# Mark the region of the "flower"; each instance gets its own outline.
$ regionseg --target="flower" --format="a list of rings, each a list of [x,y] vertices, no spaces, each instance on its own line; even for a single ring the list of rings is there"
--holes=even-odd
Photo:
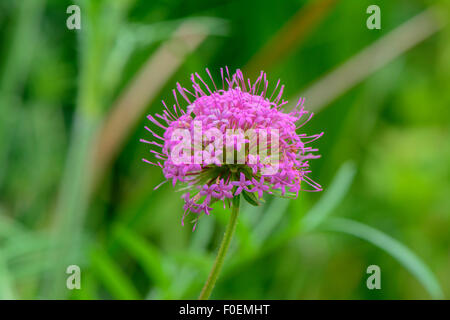
[[[309,172],[309,160],[321,157],[314,154],[317,150],[306,145],[321,137],[323,133],[310,136],[295,132],[311,119],[312,114],[303,109],[304,99],[300,99],[295,107],[290,111],[284,111],[287,103],[282,97],[284,86],[278,81],[272,94],[268,97],[268,83],[265,72],[261,73],[254,83],[244,77],[239,69],[231,77],[228,68],[221,69],[222,87],[217,87],[208,69],[206,71],[211,80],[210,86],[196,73],[191,75],[192,91],[188,90],[177,83],[177,90],[172,90],[176,102],[170,109],[163,100],[164,109],[161,114],[146,117],[155,125],[155,131],[146,126],[146,130],[153,136],[154,141],[140,140],[160,150],[150,150],[156,159],[153,163],[145,158],[143,161],[161,168],[166,181],[172,181],[173,186],[182,185],[185,212],[183,218],[190,213],[210,215],[213,202],[222,201],[230,206],[231,198],[242,195],[250,203],[258,205],[264,193],[296,198],[301,188],[302,181],[312,187],[312,191],[322,191],[321,186],[306,176]],[[186,109],[180,106],[179,95],[188,103]],[[299,125],[299,120],[309,113],[309,117]],[[162,134],[154,132],[161,129]]]
[[[240,172],[240,177],[238,181],[232,181],[231,183],[232,185],[237,187],[237,188],[234,194],[237,196],[238,195],[244,190],[250,192],[250,191],[248,188],[248,186],[252,184],[252,182],[246,178],[244,173],[242,172]]]

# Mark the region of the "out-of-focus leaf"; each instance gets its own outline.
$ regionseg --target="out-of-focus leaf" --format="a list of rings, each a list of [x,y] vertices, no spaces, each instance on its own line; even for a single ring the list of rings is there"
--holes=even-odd
[[[158,249],[149,242],[144,239],[136,233],[132,232],[122,225],[118,225],[115,230],[115,235],[120,244],[132,255],[134,256],[144,269],[147,275],[156,286],[163,290],[164,294],[170,296],[169,292],[168,292],[170,284],[170,278],[165,269],[165,264]]]
[[[212,264],[214,260],[213,255],[200,254],[193,252],[175,251],[170,253],[171,258],[179,264],[184,266],[188,266],[194,269],[203,274],[207,275]]]
[[[285,228],[265,241],[258,251],[251,252],[247,252],[238,256],[228,266],[225,266],[225,271],[228,275],[236,271],[245,264],[281,246],[293,238],[299,235],[300,231],[310,231],[321,223],[327,216],[341,201],[347,192],[355,174],[355,165],[351,162],[346,162],[341,167],[332,182],[327,192],[310,211],[306,214],[305,218],[310,217],[306,221],[306,228],[301,214],[295,215],[293,220],[292,218]],[[268,235],[268,231],[273,229],[277,222],[276,217],[267,217],[268,221],[263,224],[257,232],[260,240]],[[277,201],[271,209],[264,213],[266,215],[279,215],[278,218],[281,217],[287,208],[287,203],[285,209],[277,213],[272,212],[281,204],[282,199],[273,199]]]
[[[340,203],[347,192],[355,174],[355,165],[351,162],[346,162],[341,167],[336,175],[333,179],[330,187],[325,188],[325,193],[313,207],[303,216],[299,214],[288,224],[286,228],[273,237],[266,249],[272,248],[272,249],[282,244],[296,236],[302,231],[310,231],[321,223]]]
[[[98,290],[98,284],[97,280],[93,274],[93,273],[88,272],[84,272],[82,277],[81,280],[81,286],[82,290],[74,290],[72,291],[73,297],[71,298],[78,300],[95,300],[99,299],[99,298],[97,294]]]
[[[168,39],[181,24],[189,22],[198,25],[200,29],[207,30],[208,34],[213,35],[218,35],[222,36],[228,34],[228,24],[226,20],[212,17],[189,17],[184,19],[180,19],[175,21],[165,21],[152,24],[128,24],[121,28],[117,37],[116,42],[110,54],[106,63],[105,74],[105,81],[104,85],[109,91],[114,90],[121,78],[124,68],[130,57],[136,49],[141,49],[158,41],[164,40]]]
[[[204,253],[213,235],[214,229],[214,219],[204,219],[201,223],[201,225],[198,225],[195,232],[193,234],[189,244],[189,252]]]
[[[13,291],[12,280],[9,274],[9,272],[7,264],[5,260],[1,251],[0,252],[0,298],[1,300],[10,299],[14,299],[14,295]]]
[[[253,232],[253,236],[255,240],[258,244],[262,244],[270,235],[273,230],[283,217],[283,214],[287,209],[289,205],[289,201],[285,199],[274,198],[267,208],[263,214],[259,223],[255,227]]]
[[[443,299],[444,296],[441,288],[437,280],[432,272],[426,264],[414,253],[407,247],[395,239],[376,229],[359,222],[343,218],[330,218],[325,222],[321,228],[332,231],[340,232],[354,236],[367,241],[378,247],[388,253],[409,271],[413,274],[416,279],[421,283],[431,296],[433,299]]]
[[[140,295],[127,276],[114,261],[105,251],[99,249],[92,252],[91,259],[92,267],[98,278],[108,290],[113,297],[117,299],[130,300],[140,299]]]
[[[32,233],[28,233],[23,235],[9,238],[3,247],[3,253],[5,257],[8,261],[24,255],[36,253],[41,253],[53,247],[49,237],[45,235],[36,235]]]
[[[347,193],[353,180],[356,170],[355,165],[351,162],[345,162],[339,170],[330,186],[326,190],[324,194],[312,209],[304,217],[302,222],[305,231],[309,231],[315,228],[326,219],[329,214],[333,211],[342,200]]]
[[[12,272],[10,274],[14,281],[19,281],[25,279],[31,279],[35,277],[39,276],[50,269],[49,264],[41,254],[40,256],[34,257],[28,256],[17,260],[12,262],[10,268]]]
[[[26,230],[26,229],[16,221],[5,214],[3,213],[1,207],[0,209],[0,237],[8,238],[15,235],[21,234],[27,231]]]

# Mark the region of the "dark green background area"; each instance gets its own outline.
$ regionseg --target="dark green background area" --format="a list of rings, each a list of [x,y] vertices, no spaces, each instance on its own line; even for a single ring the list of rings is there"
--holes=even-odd
[[[196,72],[206,78],[206,66],[218,80],[220,67],[241,68],[253,78],[263,68],[273,88],[279,77],[286,86],[284,98],[290,100],[323,83],[324,77],[378,41],[386,45],[363,66],[370,65],[390,49],[389,33],[432,7],[429,24],[439,28],[347,89],[339,91],[330,103],[316,105],[304,104],[317,114],[299,133],[326,133],[315,144],[323,158],[311,161],[311,177],[325,188],[323,193],[302,192],[297,200],[267,198],[264,207],[243,206],[235,238],[212,298],[222,299],[425,299],[450,297],[450,146],[449,142],[450,74],[450,28],[447,23],[450,5],[447,1],[266,1],[177,1],[88,0],[76,2],[81,9],[81,30],[66,29],[67,9],[71,2],[55,0],[0,1],[0,299],[196,299],[214,259],[230,211],[216,205],[211,216],[201,218],[195,232],[189,223],[181,227],[182,207],[181,193],[169,184],[152,191],[163,179],[161,171],[140,161],[144,157],[150,158],[148,146],[138,142],[140,138],[148,138],[146,114],[162,111],[161,99],[173,104],[171,93],[177,81],[188,87],[190,74]],[[133,87],[133,79],[170,43],[170,54],[182,60],[167,77],[158,73],[146,74],[143,84],[158,88],[150,99],[146,99],[135,120],[126,125],[119,120],[106,136],[99,138],[125,91]],[[175,33],[192,23],[208,34],[194,51],[183,54],[192,38],[176,38]],[[81,267],[81,290],[66,289],[66,267],[75,264]],[[381,30],[368,30],[366,7],[376,3],[381,9]],[[378,265],[381,269],[381,290],[367,290],[367,266]],[[120,140],[116,151],[99,167],[95,166],[107,146]],[[172,68],[171,61],[157,60],[164,72]],[[402,39],[417,39],[421,32],[409,32]],[[335,88],[324,86],[323,95]]]

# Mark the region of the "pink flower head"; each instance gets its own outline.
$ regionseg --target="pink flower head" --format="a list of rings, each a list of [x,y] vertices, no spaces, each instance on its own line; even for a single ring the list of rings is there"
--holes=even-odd
[[[191,76],[192,90],[187,89],[178,84],[173,93],[176,102],[171,109],[163,101],[164,109],[161,114],[147,116],[155,126],[154,130],[145,127],[155,139],[152,141],[140,140],[160,149],[150,151],[156,159],[152,162],[145,159],[143,161],[160,167],[167,181],[171,181],[173,185],[182,185],[185,192],[182,197],[185,201],[183,218],[191,212],[199,214],[210,214],[213,202],[222,201],[230,206],[230,198],[242,195],[249,203],[257,205],[265,193],[296,198],[301,188],[302,180],[313,189],[308,191],[321,191],[322,187],[306,176],[309,172],[309,160],[321,157],[312,153],[318,150],[306,145],[321,137],[323,133],[315,135],[298,134],[296,131],[312,118],[312,113],[304,110],[302,97],[291,111],[284,111],[287,101],[281,99],[284,87],[279,80],[269,97],[268,92],[268,83],[265,72],[261,73],[254,83],[244,77],[239,69],[231,77],[227,68],[221,69],[221,86],[217,88],[208,69],[206,71],[211,80],[210,86],[196,73]],[[187,102],[187,108],[182,108],[179,103],[179,95]],[[299,124],[299,119],[308,114],[306,120]],[[154,132],[163,130],[160,134]]]

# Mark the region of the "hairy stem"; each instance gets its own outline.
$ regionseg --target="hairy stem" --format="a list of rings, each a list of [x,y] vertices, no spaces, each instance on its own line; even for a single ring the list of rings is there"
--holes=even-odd
[[[217,280],[222,267],[234,233],[237,224],[237,220],[239,212],[240,196],[233,197],[233,199],[231,216],[225,231],[223,239],[213,266],[211,270],[207,280],[203,288],[199,297],[199,300],[207,300],[210,296]]]

